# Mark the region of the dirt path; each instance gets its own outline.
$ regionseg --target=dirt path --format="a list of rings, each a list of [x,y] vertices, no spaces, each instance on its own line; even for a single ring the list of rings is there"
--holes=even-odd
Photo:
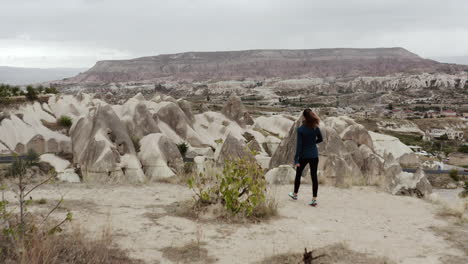
[[[463,257],[463,253],[435,234],[430,228],[447,226],[446,222],[434,216],[435,206],[429,203],[410,197],[392,196],[369,187],[357,187],[350,189],[340,189],[332,187],[321,187],[319,195],[320,207],[312,208],[306,205],[311,194],[310,185],[303,185],[298,202],[289,200],[286,194],[292,186],[274,186],[271,190],[279,203],[279,217],[261,224],[249,224],[197,223],[189,219],[169,215],[164,208],[178,201],[182,202],[191,198],[192,192],[184,186],[159,183],[145,186],[111,186],[89,187],[83,184],[73,185],[45,186],[36,192],[33,199],[37,200],[43,198],[50,200],[59,199],[62,194],[65,198],[65,206],[70,208],[74,214],[74,222],[92,232],[97,232],[110,224],[117,237],[117,242],[121,247],[129,249],[132,257],[142,259],[149,263],[175,263],[168,260],[165,248],[186,246],[194,241],[198,241],[209,258],[216,263],[252,263],[277,254],[302,252],[305,247],[311,249],[344,242],[353,250],[373,255],[386,257],[398,263],[419,264],[442,263],[441,258],[448,255]]]

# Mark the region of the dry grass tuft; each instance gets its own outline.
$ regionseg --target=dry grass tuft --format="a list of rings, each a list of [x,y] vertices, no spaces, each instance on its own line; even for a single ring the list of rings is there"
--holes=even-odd
[[[198,243],[195,241],[193,241],[181,247],[167,247],[160,250],[163,252],[163,257],[164,257],[175,263],[205,263],[207,264],[216,262],[216,259],[208,255],[208,250],[203,247],[206,243]]]
[[[133,259],[129,257],[126,251],[113,246],[113,236],[109,229],[105,229],[99,237],[92,239],[85,235],[78,227],[70,232],[65,232],[57,234],[51,234],[38,230],[34,230],[25,237],[24,249],[21,253],[22,246],[18,244],[18,240],[13,240],[5,234],[0,234],[0,263],[39,264],[60,264],[64,263],[71,264],[86,264],[90,263],[103,264],[130,264],[143,263],[142,261]]]

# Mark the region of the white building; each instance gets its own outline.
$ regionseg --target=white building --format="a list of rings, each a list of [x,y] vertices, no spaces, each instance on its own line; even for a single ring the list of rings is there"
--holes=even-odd
[[[464,136],[464,133],[461,131],[459,131],[451,129],[433,129],[430,131],[426,130],[426,132],[423,139],[426,140],[431,140],[435,138],[439,138],[443,136],[443,135],[447,135],[448,139],[451,140],[463,140]]]

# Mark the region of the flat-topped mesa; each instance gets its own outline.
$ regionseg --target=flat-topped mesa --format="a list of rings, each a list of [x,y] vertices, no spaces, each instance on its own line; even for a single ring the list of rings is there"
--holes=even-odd
[[[192,80],[232,80],[246,78],[260,79],[265,78],[325,77],[333,76],[338,77],[361,76],[381,76],[398,73],[447,72],[453,72],[462,71],[465,67],[458,65],[445,64],[423,58],[402,48],[379,48],[367,49],[338,48],[332,49],[278,50],[258,50],[207,52],[191,52],[145,57],[127,60],[114,60],[100,61],[93,67],[87,71],[65,81],[67,83],[98,83],[121,82],[150,80],[162,78]]]

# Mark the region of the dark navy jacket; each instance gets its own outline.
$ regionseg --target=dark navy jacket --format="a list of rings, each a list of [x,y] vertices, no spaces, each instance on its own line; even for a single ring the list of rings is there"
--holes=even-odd
[[[308,127],[304,125],[297,129],[297,143],[296,152],[294,160],[295,164],[299,163],[300,159],[309,158],[318,158],[318,153],[317,144],[323,141],[323,138],[319,127],[313,128]]]

